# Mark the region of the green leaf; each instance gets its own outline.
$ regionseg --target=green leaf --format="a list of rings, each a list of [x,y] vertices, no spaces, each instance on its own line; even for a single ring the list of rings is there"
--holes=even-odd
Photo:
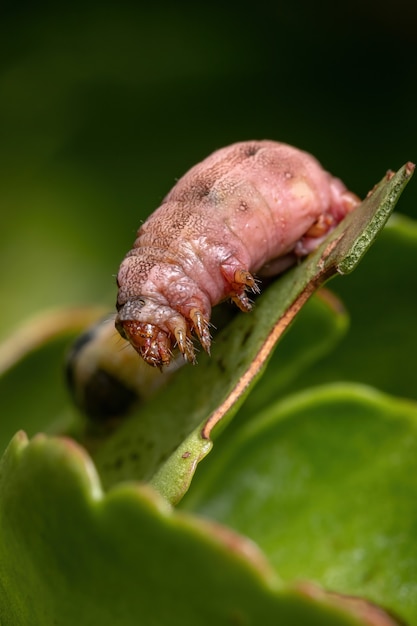
[[[24,434],[18,433],[3,458],[0,468],[0,623],[9,626],[44,626],[54,624],[88,626],[92,624],[126,626],[225,625],[275,624],[325,626],[393,625],[392,621],[377,610],[324,592],[313,586],[289,587],[280,583],[263,556],[251,542],[224,528],[171,510],[168,504],[149,488],[126,483],[104,495],[94,468],[86,453],[70,440],[49,438],[41,434],[28,443]]]
[[[264,292],[251,315],[240,315],[217,336],[211,359],[202,354],[198,367],[182,369],[161,395],[147,405],[136,419],[129,420],[107,441],[98,450],[94,457],[105,484],[110,485],[127,478],[132,478],[150,481],[172,502],[177,502],[187,490],[198,462],[210,451],[212,431],[220,422],[223,427],[232,417],[262,373],[274,347],[298,312],[320,285],[337,273],[351,271],[382,228],[412,173],[412,168],[408,163],[397,174],[387,176],[368,196],[355,212],[351,213],[325,241],[320,248],[297,267],[289,271]]]
[[[265,372],[245,401],[231,427],[239,429],[239,425],[244,418],[252,419],[254,415],[281,396],[286,395],[289,387],[304,377],[305,371],[310,372],[310,368],[321,369],[317,365],[325,356],[334,354],[337,350],[339,344],[347,334],[350,326],[348,313],[340,300],[326,288],[318,290],[299,312],[293,322],[290,331],[283,336],[278,349],[273,352]]]
[[[285,580],[308,578],[341,593],[362,595],[394,611],[409,623],[417,623],[417,545],[415,540],[417,529],[417,404],[380,394],[368,387],[343,384],[312,389],[279,402],[234,433],[225,433],[215,455],[215,462],[207,463],[182,504],[185,508],[226,524],[256,541],[266,553]]]
[[[351,319],[349,334],[343,339],[337,349],[320,363],[320,367],[305,371],[298,381],[293,380],[290,391],[307,386],[340,380],[356,381],[372,385],[391,394],[417,399],[417,391],[415,367],[417,348],[417,271],[417,222],[396,213],[384,229],[377,243],[369,252],[352,275],[332,281],[331,286],[344,303]]]

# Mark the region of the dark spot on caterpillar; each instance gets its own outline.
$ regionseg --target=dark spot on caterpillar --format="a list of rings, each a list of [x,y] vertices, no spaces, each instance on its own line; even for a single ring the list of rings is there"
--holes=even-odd
[[[180,214],[179,216],[172,220],[171,222],[171,226],[172,232],[174,232],[178,234],[187,226],[187,221],[182,218]],[[161,246],[168,246],[169,242],[168,238],[161,238],[160,243]]]
[[[209,180],[199,179],[193,187],[194,195],[195,199],[199,200],[209,195],[210,192],[213,185],[213,182]]]
[[[198,177],[189,185],[188,185],[182,190],[179,198],[181,202],[189,202],[194,203],[200,201],[209,195],[215,181],[208,177]]]
[[[140,459],[140,455],[136,452],[131,452],[130,455],[130,460],[134,462],[136,462]]]
[[[259,150],[261,146],[258,144],[250,144],[244,148],[244,152],[245,156],[250,157],[256,155]]]

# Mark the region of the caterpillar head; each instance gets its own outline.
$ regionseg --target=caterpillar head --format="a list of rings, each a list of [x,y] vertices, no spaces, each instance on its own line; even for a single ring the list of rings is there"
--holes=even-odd
[[[193,363],[195,362],[195,352],[190,336],[191,332],[190,325],[185,317],[167,305],[162,305],[153,298],[140,296],[134,300],[129,301],[119,308],[115,323],[116,328],[122,337],[127,339],[148,365],[161,368],[169,364],[172,358],[172,350],[176,342],[185,359]]]

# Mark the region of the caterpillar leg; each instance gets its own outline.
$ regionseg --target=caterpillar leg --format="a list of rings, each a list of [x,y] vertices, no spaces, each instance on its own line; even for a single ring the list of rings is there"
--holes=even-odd
[[[250,312],[252,308],[252,303],[248,297],[245,291],[243,290],[242,292],[231,296],[231,299],[241,311],[246,312]]]
[[[190,362],[194,364],[196,363],[196,358],[193,344],[191,340],[187,334],[186,328],[178,326],[174,328],[174,335],[177,342],[178,347],[183,356],[185,360]]]
[[[209,322],[204,316],[201,310],[193,307],[190,311],[189,316],[193,325],[193,327],[202,346],[207,353],[210,354],[211,338],[209,330]]]
[[[260,291],[257,281],[253,275],[247,270],[241,267],[237,267],[230,262],[221,266],[221,270],[223,275],[229,284],[230,296],[233,302],[244,312],[249,312],[252,308],[252,304],[246,292],[248,288],[254,293],[259,293]]]
[[[293,251],[298,258],[305,256],[316,249],[325,238],[330,231],[332,231],[337,224],[333,215],[329,213],[324,213],[315,221],[296,244]]]
[[[250,288],[253,293],[260,293],[260,288],[259,290],[258,282],[255,278],[249,271],[242,269],[237,269],[234,274],[234,282],[235,284]]]

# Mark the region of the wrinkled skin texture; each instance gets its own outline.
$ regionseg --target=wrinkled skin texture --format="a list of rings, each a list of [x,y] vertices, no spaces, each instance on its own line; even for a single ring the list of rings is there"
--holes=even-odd
[[[191,336],[195,333],[206,352],[210,350],[209,324],[212,307],[230,297],[242,311],[249,311],[251,307],[246,290],[259,291],[255,276],[270,276],[280,273],[317,247],[328,233],[359,203],[359,199],[345,188],[342,182],[324,170],[313,156],[288,145],[271,141],[248,141],[235,144],[217,151],[187,172],[176,184],[159,207],[140,228],[133,248],[126,256],[119,269],[116,327],[150,365],[161,367],[170,362],[175,343],[188,361],[196,362]]]

